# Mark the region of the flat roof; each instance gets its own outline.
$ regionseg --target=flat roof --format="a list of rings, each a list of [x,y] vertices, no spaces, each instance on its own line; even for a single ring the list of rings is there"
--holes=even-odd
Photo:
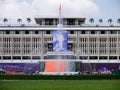
[[[38,17],[34,18],[36,23],[39,24],[40,24],[41,20],[50,19],[60,19],[57,17],[43,17],[45,18],[41,17]],[[61,17],[64,19],[75,19],[80,20],[81,23],[85,22],[85,19],[87,18],[74,17]]]
[[[0,25],[0,30],[89,30],[87,31],[92,30],[106,30],[104,31],[109,30],[120,30],[120,26],[116,26],[112,27],[108,26],[102,26],[98,27],[92,26],[80,26],[82,27],[78,26],[79,27],[75,26],[64,26],[66,27],[62,26],[64,27],[50,26],[23,26],[25,27],[19,26],[10,26],[12,27],[5,26],[1,27]]]

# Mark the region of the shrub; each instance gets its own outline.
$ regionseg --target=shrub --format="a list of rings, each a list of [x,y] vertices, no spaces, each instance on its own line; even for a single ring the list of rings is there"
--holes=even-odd
[[[87,75],[0,75],[0,80],[101,80],[106,79],[110,80],[115,79],[119,79],[119,75],[107,74],[91,74]]]

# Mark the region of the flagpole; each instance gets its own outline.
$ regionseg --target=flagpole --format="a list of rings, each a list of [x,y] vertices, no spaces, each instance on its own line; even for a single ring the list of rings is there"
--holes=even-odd
[[[60,3],[59,10],[59,18],[61,18],[61,5]]]
[[[58,27],[62,27],[63,23],[62,14],[61,16],[61,12],[62,8],[60,3],[59,8],[59,16],[58,21],[59,19],[58,23]]]

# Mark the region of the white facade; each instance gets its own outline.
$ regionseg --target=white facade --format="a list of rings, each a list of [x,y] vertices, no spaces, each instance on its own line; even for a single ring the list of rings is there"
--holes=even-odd
[[[36,62],[41,60],[54,59],[55,59],[54,56],[57,55],[67,56],[66,59],[71,60],[86,62],[93,62],[97,63],[101,62],[110,63],[108,62],[116,63],[120,63],[120,27],[116,26],[81,26],[74,24],[76,25],[63,25],[63,27],[61,28],[57,28],[57,25],[51,26],[46,25],[36,26],[10,26],[12,27],[6,26],[0,26],[0,62]],[[52,47],[53,49],[52,42],[53,40],[52,35],[52,31],[57,29],[66,30],[68,31],[68,51],[63,53],[59,52],[58,55],[55,51],[54,53]],[[72,56],[75,58],[70,58],[70,56]],[[47,58],[50,57],[52,58]]]

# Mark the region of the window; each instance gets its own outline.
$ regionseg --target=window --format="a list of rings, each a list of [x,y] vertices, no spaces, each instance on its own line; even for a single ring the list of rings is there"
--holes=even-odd
[[[19,31],[15,31],[15,34],[19,34]]]
[[[29,56],[23,56],[22,59],[31,59],[31,57]]]
[[[85,31],[81,31],[81,34],[86,34],[86,32]]]
[[[117,34],[117,31],[110,31],[110,34]]]
[[[50,31],[46,31],[46,34],[50,34],[51,32]]]
[[[93,59],[95,59],[93,60],[98,59],[98,56],[91,56],[88,58]]]
[[[83,22],[82,21],[78,21],[78,25],[81,25]]]
[[[75,19],[67,19],[67,25],[75,25]]]
[[[74,31],[70,31],[70,34],[74,34]]]
[[[120,34],[120,31],[118,31],[118,34]]]
[[[87,59],[88,59],[88,56],[80,56],[79,58],[82,60]]]
[[[109,56],[109,58],[110,60],[117,59],[117,56]]]
[[[101,56],[98,58],[102,60],[107,59],[107,56]]]
[[[11,59],[11,56],[3,56],[3,59]]]
[[[6,34],[10,34],[10,31],[6,31]]]
[[[29,34],[29,31],[25,31],[25,34]]]
[[[52,43],[48,43],[48,51],[53,51],[53,44]]]
[[[13,59],[17,59],[18,60],[19,59],[20,61],[21,57],[22,56],[13,56]]]
[[[100,31],[100,34],[105,34],[105,31]]]
[[[71,51],[72,51],[73,45],[74,44],[70,43],[68,45],[68,50]]]
[[[45,19],[45,25],[53,25],[53,19]]]
[[[95,34],[95,31],[91,31],[91,34]]]
[[[38,31],[35,31],[35,34],[38,34]]]
[[[40,56],[33,56],[32,59],[40,59]]]

